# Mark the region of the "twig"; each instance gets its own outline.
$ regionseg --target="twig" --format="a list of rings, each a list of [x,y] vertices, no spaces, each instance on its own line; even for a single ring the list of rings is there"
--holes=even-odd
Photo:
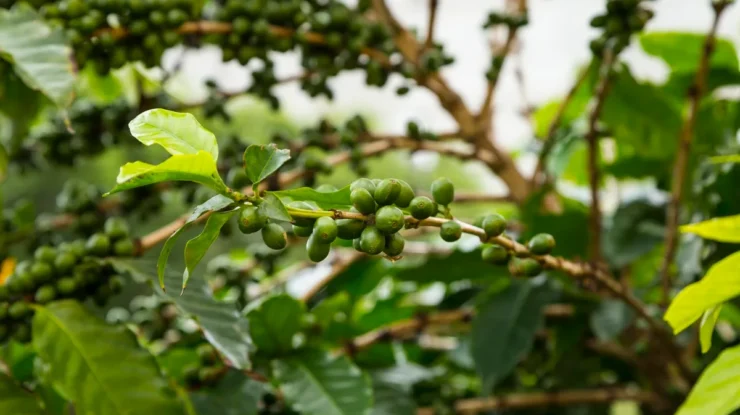
[[[665,238],[665,253],[661,267],[662,293],[662,298],[664,305],[668,305],[671,287],[670,268],[676,252],[678,243],[677,230],[679,222],[680,208],[686,178],[686,174],[696,120],[701,98],[705,93],[710,59],[715,47],[717,29],[722,14],[730,2],[726,1],[713,2],[714,20],[705,40],[702,53],[693,83],[688,92],[689,107],[680,133],[678,150],[673,168],[671,198],[667,207],[667,220]]]
[[[465,192],[456,192],[454,200],[455,203],[479,202],[502,203],[509,203],[513,202],[511,197],[508,195],[495,195],[479,193]]]
[[[497,52],[494,52],[494,56],[498,56],[502,58],[502,64],[501,69],[497,71],[493,79],[489,80],[487,85],[486,94],[480,111],[478,116],[484,120],[490,121],[492,117],[492,111],[495,89],[500,77],[500,73],[503,69],[503,65],[516,39],[518,28],[514,27],[509,29],[506,40],[501,50]]]
[[[346,270],[350,266],[355,262],[365,257],[358,252],[354,252],[354,251],[343,257],[339,257],[332,266],[330,271],[327,275],[314,285],[305,293],[301,296],[300,300],[305,303],[309,302],[311,299],[327,285]]]
[[[432,47],[434,40],[434,31],[437,14],[438,4],[438,0],[429,0],[428,6],[429,14],[428,23],[428,27],[426,39],[424,43],[424,49],[428,49]]]

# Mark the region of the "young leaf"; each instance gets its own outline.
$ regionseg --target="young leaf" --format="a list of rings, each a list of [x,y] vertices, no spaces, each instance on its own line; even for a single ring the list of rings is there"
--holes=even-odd
[[[675,414],[678,415],[724,415],[729,414],[740,407],[740,390],[737,386],[740,382],[740,346],[735,346],[722,352],[716,360],[705,369],[686,400]]]
[[[344,356],[332,358],[325,354],[317,352],[309,352],[290,358],[273,361],[273,372],[287,401],[294,410],[304,415],[368,415],[372,408],[372,387],[370,378]]]
[[[286,209],[282,201],[272,193],[269,192],[265,194],[262,202],[259,206],[259,209],[263,215],[273,220],[290,222],[292,218]]]
[[[190,395],[198,415],[256,415],[260,412],[258,405],[264,391],[264,386],[238,371],[234,370],[229,370],[216,386],[201,389]]]
[[[680,231],[684,233],[693,233],[705,239],[709,239],[722,242],[733,243],[740,243],[740,215],[715,218],[709,220],[697,223],[684,225],[680,227]]]
[[[257,303],[250,304],[247,312],[252,340],[259,351],[270,356],[276,356],[290,352],[293,348],[293,338],[301,329],[302,319],[305,312],[303,304],[291,296],[283,294],[267,298]]]
[[[740,154],[736,154],[732,155],[728,155],[711,157],[710,161],[715,164],[728,163],[740,163]]]
[[[218,173],[216,163],[209,154],[203,150],[195,154],[174,155],[159,165],[153,165],[139,161],[128,163],[121,167],[117,179],[117,185],[110,191],[103,196],[107,196],[121,191],[167,181],[188,181],[202,184],[222,194],[226,193],[227,187]]]
[[[317,191],[308,187],[302,187],[300,188],[271,192],[281,199],[300,200],[313,202],[323,209],[340,209],[351,205],[350,197],[350,193],[349,185],[336,191],[326,193]]]
[[[260,182],[276,171],[286,162],[291,158],[289,149],[279,149],[275,144],[261,145],[252,144],[248,147],[244,154],[244,166],[247,177],[251,182],[255,184]]]
[[[685,287],[674,299],[665,314],[664,318],[670,325],[676,334],[684,330],[703,315],[705,311],[728,300],[740,294],[740,275],[737,271],[740,267],[740,252],[736,252],[713,265],[702,279]]]
[[[15,71],[28,87],[41,92],[53,101],[58,106],[63,107],[70,104],[74,95],[75,75],[74,66],[71,60],[72,53],[70,49],[65,43],[63,35],[60,30],[54,30],[28,5],[21,3],[9,10],[0,9],[0,59],[5,59],[12,64]]]
[[[716,305],[703,313],[700,323],[700,340],[702,351],[702,353],[707,353],[711,347],[712,337],[716,323],[722,309],[722,304]]]
[[[40,415],[44,414],[37,398],[32,393],[28,392],[22,388],[11,378],[4,374],[0,374],[0,413],[5,414],[34,415]]]
[[[175,398],[175,393],[161,374],[153,356],[140,347],[133,333],[123,327],[110,326],[86,310],[78,301],[65,300],[37,308],[32,325],[34,349],[49,366],[48,377],[61,394],[70,399],[79,413],[102,415],[120,415],[136,413],[155,413],[159,415],[180,415],[184,413],[184,405]]]
[[[183,275],[182,288],[184,290],[193,271],[202,259],[209,248],[218,237],[221,229],[236,212],[235,209],[231,211],[223,212],[213,214],[209,217],[201,234],[194,238],[188,241],[185,247],[184,254],[186,268]]]
[[[191,113],[180,113],[163,109],[152,109],[140,114],[129,123],[131,134],[138,140],[146,145],[159,144],[168,152],[173,155],[181,155],[196,154],[202,151],[209,153],[214,162],[217,161],[219,149],[214,134],[203,127]]]

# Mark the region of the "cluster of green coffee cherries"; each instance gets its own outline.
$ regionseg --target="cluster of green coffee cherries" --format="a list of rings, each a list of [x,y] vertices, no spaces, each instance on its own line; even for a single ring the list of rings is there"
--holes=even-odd
[[[104,306],[110,297],[122,290],[124,281],[110,265],[103,263],[98,259],[114,255],[120,257],[132,256],[135,252],[135,244],[129,236],[128,224],[122,219],[114,217],[107,220],[104,226],[105,232],[93,234],[86,240],[82,239],[63,243],[55,247],[46,245],[37,248],[32,259],[19,262],[5,284],[0,286],[0,339],[5,339],[10,335],[19,342],[26,342],[30,340],[30,319],[33,313],[31,303],[45,304],[58,299],[70,298],[82,301],[91,297],[98,306]]]
[[[652,10],[645,8],[641,3],[646,0],[608,0],[606,13],[594,17],[589,24],[593,27],[603,29],[601,36],[591,41],[590,47],[594,55],[600,56],[606,48],[611,45],[615,53],[619,53],[629,45],[632,34],[643,30],[648,21],[652,18],[654,14]]]
[[[217,352],[213,346],[208,343],[203,343],[196,348],[196,352],[199,358],[199,362],[188,366],[184,369],[183,374],[184,381],[187,387],[191,389],[195,389],[214,385],[225,374],[226,369]]]

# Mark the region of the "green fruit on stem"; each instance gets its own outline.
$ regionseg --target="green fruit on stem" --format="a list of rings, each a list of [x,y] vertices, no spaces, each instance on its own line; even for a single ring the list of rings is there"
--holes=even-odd
[[[360,247],[363,253],[364,252],[371,255],[376,255],[382,252],[385,247],[385,237],[375,226],[369,226],[364,229],[360,238]]]
[[[410,202],[409,209],[410,214],[417,220],[421,220],[426,219],[432,216],[435,212],[435,205],[433,201],[427,197],[423,196],[417,196]]]
[[[275,250],[279,250],[284,249],[287,245],[287,238],[286,234],[284,230],[280,225],[273,223],[269,223],[262,228],[262,237],[265,244],[270,248]]]
[[[552,252],[555,246],[555,240],[553,236],[549,234],[544,233],[540,233],[532,237],[528,243],[528,247],[531,253],[538,255],[546,255]]]
[[[405,208],[409,207],[410,203],[414,199],[415,195],[414,191],[408,183],[402,180],[398,180],[401,186],[400,191],[395,203],[398,207]]]
[[[113,249],[114,255],[120,257],[129,257],[135,255],[135,245],[133,240],[129,238],[125,238],[115,242]]]
[[[462,228],[460,224],[455,221],[451,220],[442,224],[440,228],[440,235],[443,240],[449,242],[453,242],[459,240],[462,235]]]
[[[439,178],[433,182],[431,188],[434,201],[439,204],[445,206],[450,204],[454,199],[454,185],[449,179],[445,178]]]
[[[267,223],[268,218],[260,212],[260,210],[255,206],[247,206],[241,210],[239,214],[238,225],[241,232],[245,234],[252,234],[264,228]]]
[[[74,278],[70,277],[66,277],[61,279],[56,282],[56,287],[57,291],[60,295],[67,296],[71,295],[76,291],[77,287],[77,282]]]
[[[403,252],[405,245],[405,241],[403,237],[397,233],[386,236],[385,245],[383,252],[390,257],[395,257],[399,256]]]
[[[293,220],[292,223],[299,226],[312,227],[316,219],[317,218],[311,218],[301,217],[296,215],[292,215]],[[288,207],[304,210],[312,211],[316,210],[312,205],[302,201],[295,201],[288,204]]]
[[[111,245],[110,238],[106,235],[102,233],[97,233],[90,236],[87,241],[85,247],[88,254],[101,257],[108,255],[110,251]]]
[[[361,238],[359,237],[352,241],[353,248],[357,251],[360,252],[365,252],[362,250],[361,243]]]
[[[52,266],[48,263],[44,262],[35,262],[31,267],[28,275],[30,275],[30,282],[35,283],[42,283],[50,280],[53,276],[53,270]],[[18,275],[22,278],[28,278],[23,274]]]
[[[58,273],[63,274],[71,271],[77,262],[77,257],[73,254],[69,252],[62,252],[57,255],[54,261],[54,268]]]
[[[306,226],[308,227],[293,225],[293,231],[296,236],[303,237],[309,237],[312,233],[314,228]]]
[[[403,228],[405,222],[403,213],[399,208],[392,206],[384,206],[377,211],[375,221],[375,225],[379,231],[387,235],[396,233]]]
[[[483,261],[497,265],[502,265],[506,264],[509,260],[509,251],[505,248],[499,245],[492,245],[484,247],[481,254]]]
[[[37,290],[34,298],[37,303],[41,304],[45,304],[50,302],[57,298],[57,292],[53,285],[44,285]]]
[[[19,320],[24,318],[28,316],[34,312],[27,303],[23,301],[18,301],[9,306],[8,314],[11,319],[15,320]]]
[[[398,180],[392,179],[384,179],[377,185],[373,196],[376,202],[381,206],[390,205],[394,203],[397,199],[400,193],[401,189],[401,185]]]
[[[360,237],[361,234],[366,225],[365,221],[354,219],[337,219],[336,222],[338,231],[337,236],[341,239],[348,240],[352,240]]]
[[[306,246],[307,253],[310,260],[314,262],[319,262],[325,259],[329,254],[331,250],[331,245],[327,243],[322,243],[316,239],[314,234],[308,238]]]
[[[104,227],[104,232],[109,238],[113,239],[117,239],[125,237],[129,234],[129,226],[127,222],[123,218],[117,217],[111,217],[106,220]]]
[[[325,216],[317,219],[314,225],[313,229],[313,233],[314,237],[317,241],[321,243],[328,244],[332,243],[337,237],[338,233],[338,227],[335,221],[330,217]]]
[[[507,220],[500,215],[496,214],[491,214],[484,217],[481,227],[485,232],[487,237],[490,238],[495,237],[501,235],[505,231],[507,226]]]
[[[35,250],[34,254],[34,258],[38,261],[42,261],[50,263],[53,263],[56,257],[57,253],[56,249],[52,247],[48,246],[41,246]]]
[[[350,187],[350,191],[353,191],[359,188],[362,188],[368,191],[372,194],[374,194],[376,187],[375,183],[371,180],[366,178],[360,178],[351,183]]]
[[[353,206],[361,213],[366,215],[374,213],[376,211],[377,207],[375,200],[372,195],[369,191],[363,188],[359,188],[352,191],[350,195],[350,199]]]
[[[509,262],[509,270],[512,275],[519,276],[524,276],[533,277],[538,275],[542,270],[542,265],[536,260],[532,258],[512,258]]]

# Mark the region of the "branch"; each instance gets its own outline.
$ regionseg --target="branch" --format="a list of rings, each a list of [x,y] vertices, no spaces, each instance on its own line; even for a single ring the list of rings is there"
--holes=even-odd
[[[715,47],[718,24],[722,14],[730,2],[726,1],[713,2],[714,20],[705,40],[701,57],[694,81],[688,92],[689,107],[680,133],[678,151],[673,168],[671,198],[667,208],[667,219],[665,239],[666,250],[661,267],[661,274],[663,293],[663,302],[666,306],[669,301],[671,285],[670,270],[677,248],[678,241],[677,230],[679,224],[680,206],[683,195],[694,129],[701,98],[705,94],[710,60]]]
[[[358,252],[354,251],[343,257],[341,255],[332,265],[330,272],[323,278],[315,284],[305,293],[301,296],[300,300],[305,303],[309,302],[311,299],[327,285],[351,266],[355,262],[365,257]]]
[[[507,195],[496,195],[480,193],[460,192],[456,192],[454,200],[455,203],[480,202],[499,203],[509,203],[513,202],[511,196]]]
[[[478,115],[480,118],[489,122],[492,118],[492,110],[495,90],[502,69],[508,55],[516,39],[518,28],[514,27],[509,29],[507,38],[502,48],[498,53],[494,52],[494,56],[498,56],[502,58],[502,63],[501,70],[497,71],[494,78],[490,80],[487,85],[486,95],[485,96],[482,107]]]
[[[429,12],[428,27],[427,35],[426,39],[424,43],[424,49],[428,49],[433,46],[434,38],[434,31],[437,13],[438,5],[438,0],[429,0],[429,4],[428,8]]]

